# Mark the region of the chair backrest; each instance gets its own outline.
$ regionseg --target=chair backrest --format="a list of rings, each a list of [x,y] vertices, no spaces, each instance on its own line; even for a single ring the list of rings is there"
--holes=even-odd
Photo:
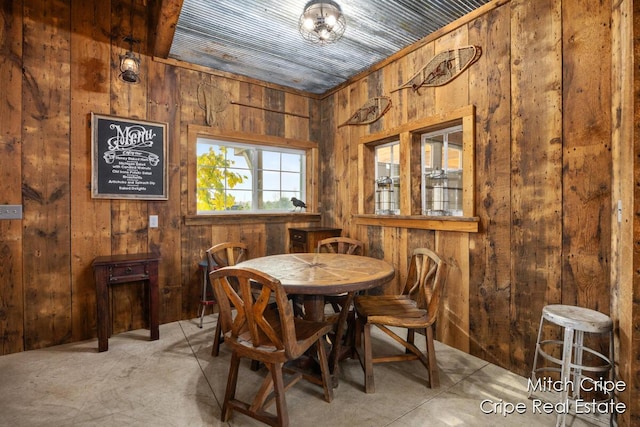
[[[224,242],[215,245],[206,250],[209,269],[211,271],[216,268],[221,267],[233,266],[242,261],[248,259],[248,253],[247,244],[240,242]]]
[[[210,280],[213,286],[219,306],[222,330],[225,335],[225,342],[237,349],[241,349],[243,356],[256,356],[257,361],[265,357],[269,360],[287,360],[298,357],[305,351],[297,346],[293,311],[281,282],[267,274],[254,269],[230,266],[210,272]],[[269,308],[270,300],[276,299],[277,312]],[[236,316],[232,315],[232,307],[235,308]]]
[[[318,241],[317,248],[317,252],[324,252],[357,255],[364,255],[364,243],[358,240],[345,237],[332,237]]]
[[[428,314],[429,322],[435,321],[439,307],[441,298],[447,278],[448,272],[448,264],[430,249],[424,248],[417,248],[413,252],[403,293],[416,301],[419,307],[427,310]]]

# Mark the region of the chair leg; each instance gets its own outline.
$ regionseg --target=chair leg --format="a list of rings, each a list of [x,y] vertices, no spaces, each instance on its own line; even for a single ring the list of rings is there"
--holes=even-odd
[[[365,379],[365,393],[375,393],[375,388],[373,370],[373,357],[372,352],[371,331],[372,325],[368,323],[365,323],[363,330],[364,363]]]
[[[352,304],[354,296],[354,292],[350,292],[341,300],[342,308],[339,313],[335,328],[335,336],[332,350],[330,356],[330,367],[331,373],[335,376],[339,375],[339,363],[341,360],[343,352],[343,345],[352,346],[349,336],[352,332],[349,331],[349,310]]]
[[[415,338],[415,330],[411,328],[408,328],[407,331],[407,342],[413,344],[414,344]],[[405,349],[405,353],[408,354],[412,353],[411,352],[407,346]]]
[[[333,399],[333,388],[334,386],[331,373],[329,368],[328,359],[325,347],[323,343],[325,337],[321,337],[315,344],[317,349],[318,359],[320,365],[322,382],[325,400],[330,403]],[[335,371],[333,375],[337,375]]]
[[[220,318],[218,316],[215,332],[213,346],[211,354],[213,357],[217,357],[219,353],[219,348],[222,341],[223,343],[223,339],[222,335]]]
[[[274,396],[276,405],[278,425],[283,426],[289,426],[289,419],[285,396],[285,389],[282,368],[283,364],[279,363],[277,364],[267,364],[267,366],[271,372],[273,383]]]
[[[230,405],[231,400],[235,399],[235,393],[237,384],[240,359],[236,352],[233,351],[231,359],[228,377],[227,386],[224,399],[221,417],[221,421],[225,422],[229,420],[231,416],[232,412],[232,408]]]
[[[426,345],[428,364],[429,383],[431,388],[438,388],[440,384],[439,381],[439,376],[435,352],[433,326],[427,327],[425,332],[426,340]]]
[[[347,328],[345,340],[346,345],[350,347],[349,356],[347,357],[354,358],[355,354],[355,312],[349,312],[347,319]]]
[[[361,338],[362,336],[363,329],[362,324],[362,320],[359,316],[355,316],[354,323],[355,321],[354,336],[354,349],[359,350],[361,346],[362,340]]]

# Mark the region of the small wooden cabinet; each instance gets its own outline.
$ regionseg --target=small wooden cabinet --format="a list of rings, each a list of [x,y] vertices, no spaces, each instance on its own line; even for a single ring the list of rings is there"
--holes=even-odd
[[[341,235],[341,229],[337,228],[311,227],[307,228],[289,228],[289,253],[296,253],[315,252],[317,246],[317,242],[323,239],[331,237],[336,237]]]

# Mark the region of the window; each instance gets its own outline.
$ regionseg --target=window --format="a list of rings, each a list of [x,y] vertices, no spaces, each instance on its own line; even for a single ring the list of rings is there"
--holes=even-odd
[[[375,214],[399,214],[400,175],[400,145],[398,140],[387,144],[380,145],[375,148],[375,169],[376,191],[376,201]]]
[[[364,135],[360,138],[358,148],[358,186],[361,196],[358,201],[358,213],[355,217],[357,225],[363,225],[466,232],[479,232],[479,218],[475,216],[475,106],[470,105],[454,110],[418,119],[378,133]],[[389,188],[388,197],[382,197],[381,188]],[[390,187],[380,187],[379,182],[388,185],[390,180]]]
[[[198,137],[197,142],[197,165],[196,174],[197,214],[289,211],[292,207],[291,198],[305,199],[306,167],[306,150],[234,142]]]
[[[429,215],[462,216],[463,165],[462,160],[463,151],[462,146],[462,126],[454,126],[448,128],[423,134],[421,138],[421,162],[422,179],[421,183],[422,205],[422,214]]]

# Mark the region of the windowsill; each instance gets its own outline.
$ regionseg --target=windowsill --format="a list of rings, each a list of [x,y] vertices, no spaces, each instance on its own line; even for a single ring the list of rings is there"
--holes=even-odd
[[[294,212],[284,212],[280,213],[257,213],[235,214],[203,215],[184,215],[184,223],[188,226],[207,225],[216,224],[214,225],[264,223],[294,223],[319,222],[321,218],[320,213]]]
[[[479,232],[479,217],[458,217],[416,216],[382,215],[364,214],[353,216],[357,225],[392,227],[445,231],[453,231],[475,233]]]

